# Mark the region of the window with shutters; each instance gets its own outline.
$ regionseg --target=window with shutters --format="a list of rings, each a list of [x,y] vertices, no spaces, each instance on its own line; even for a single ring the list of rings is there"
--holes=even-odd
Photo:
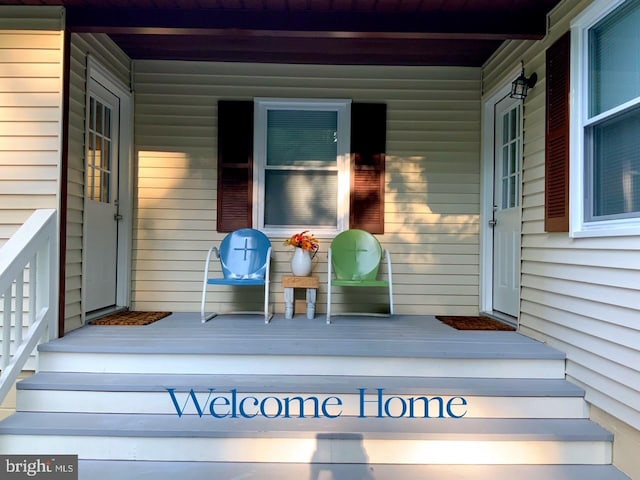
[[[253,225],[269,234],[289,236],[292,230],[309,229],[317,235],[333,235],[348,227],[350,175],[350,100],[306,100],[256,99],[254,103],[254,140]]]
[[[572,23],[572,87],[574,98],[571,120],[573,124],[571,144],[571,199],[572,203],[571,232],[575,236],[640,235],[640,56],[640,0],[612,1],[598,0]]]
[[[260,228],[289,235],[293,227],[314,228],[314,234],[330,236],[342,229],[357,228],[376,234],[384,234],[386,134],[387,109],[385,103],[366,103],[343,101],[311,101],[271,100],[273,108],[268,108],[268,101],[259,109],[252,100],[222,100],[218,100],[217,162],[217,232],[227,232],[248,227]],[[254,120],[254,109],[261,117],[260,122]],[[274,111],[269,125],[269,110]],[[254,136],[259,146],[254,149]],[[267,136],[270,124],[271,137]]]

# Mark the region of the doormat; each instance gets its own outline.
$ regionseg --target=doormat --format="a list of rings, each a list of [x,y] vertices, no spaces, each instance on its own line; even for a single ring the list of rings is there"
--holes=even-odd
[[[128,311],[124,311],[109,315],[105,317],[89,322],[93,325],[127,325],[144,326],[155,322],[170,315],[173,312],[150,312]]]
[[[446,324],[458,330],[484,330],[515,331],[515,328],[507,324],[491,318],[483,316],[436,316],[437,319]]]

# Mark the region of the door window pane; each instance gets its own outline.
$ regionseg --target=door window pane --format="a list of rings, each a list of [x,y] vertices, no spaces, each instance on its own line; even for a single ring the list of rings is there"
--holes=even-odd
[[[87,197],[96,202],[111,203],[111,184],[112,162],[111,139],[110,135],[111,129],[111,109],[92,97],[89,103],[89,117],[88,121],[89,127],[87,142],[86,180],[87,184]]]
[[[96,109],[95,116],[96,114],[95,123],[95,130],[97,134],[102,134],[103,132],[103,106],[100,102],[96,102]]]
[[[511,110],[503,114],[502,158],[500,159],[502,163],[501,196],[501,208],[503,209],[519,207],[519,202],[520,164],[521,160],[520,155],[520,140],[519,136],[520,118],[520,107],[516,107]]]

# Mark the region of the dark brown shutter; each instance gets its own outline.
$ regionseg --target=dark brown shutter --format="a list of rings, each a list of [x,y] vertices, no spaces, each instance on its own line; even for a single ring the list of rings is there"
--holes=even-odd
[[[351,107],[351,169],[350,218],[350,228],[358,228],[373,233],[380,234],[384,233],[384,203],[385,181],[386,127],[386,104],[376,104],[353,103]]]
[[[217,231],[222,232],[229,232],[241,228],[251,227],[252,223],[253,148],[253,101],[226,101],[220,100],[218,105],[218,173],[217,210]]]
[[[546,131],[545,154],[545,232],[569,232],[569,121],[570,107],[569,103],[570,75],[570,34],[567,33],[553,44],[546,52]]]

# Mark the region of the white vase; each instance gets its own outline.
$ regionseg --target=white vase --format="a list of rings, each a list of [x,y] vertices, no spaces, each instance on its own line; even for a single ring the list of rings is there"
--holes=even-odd
[[[312,267],[312,261],[309,250],[303,250],[302,248],[296,247],[291,261],[291,270],[294,276],[307,276],[311,273]]]

